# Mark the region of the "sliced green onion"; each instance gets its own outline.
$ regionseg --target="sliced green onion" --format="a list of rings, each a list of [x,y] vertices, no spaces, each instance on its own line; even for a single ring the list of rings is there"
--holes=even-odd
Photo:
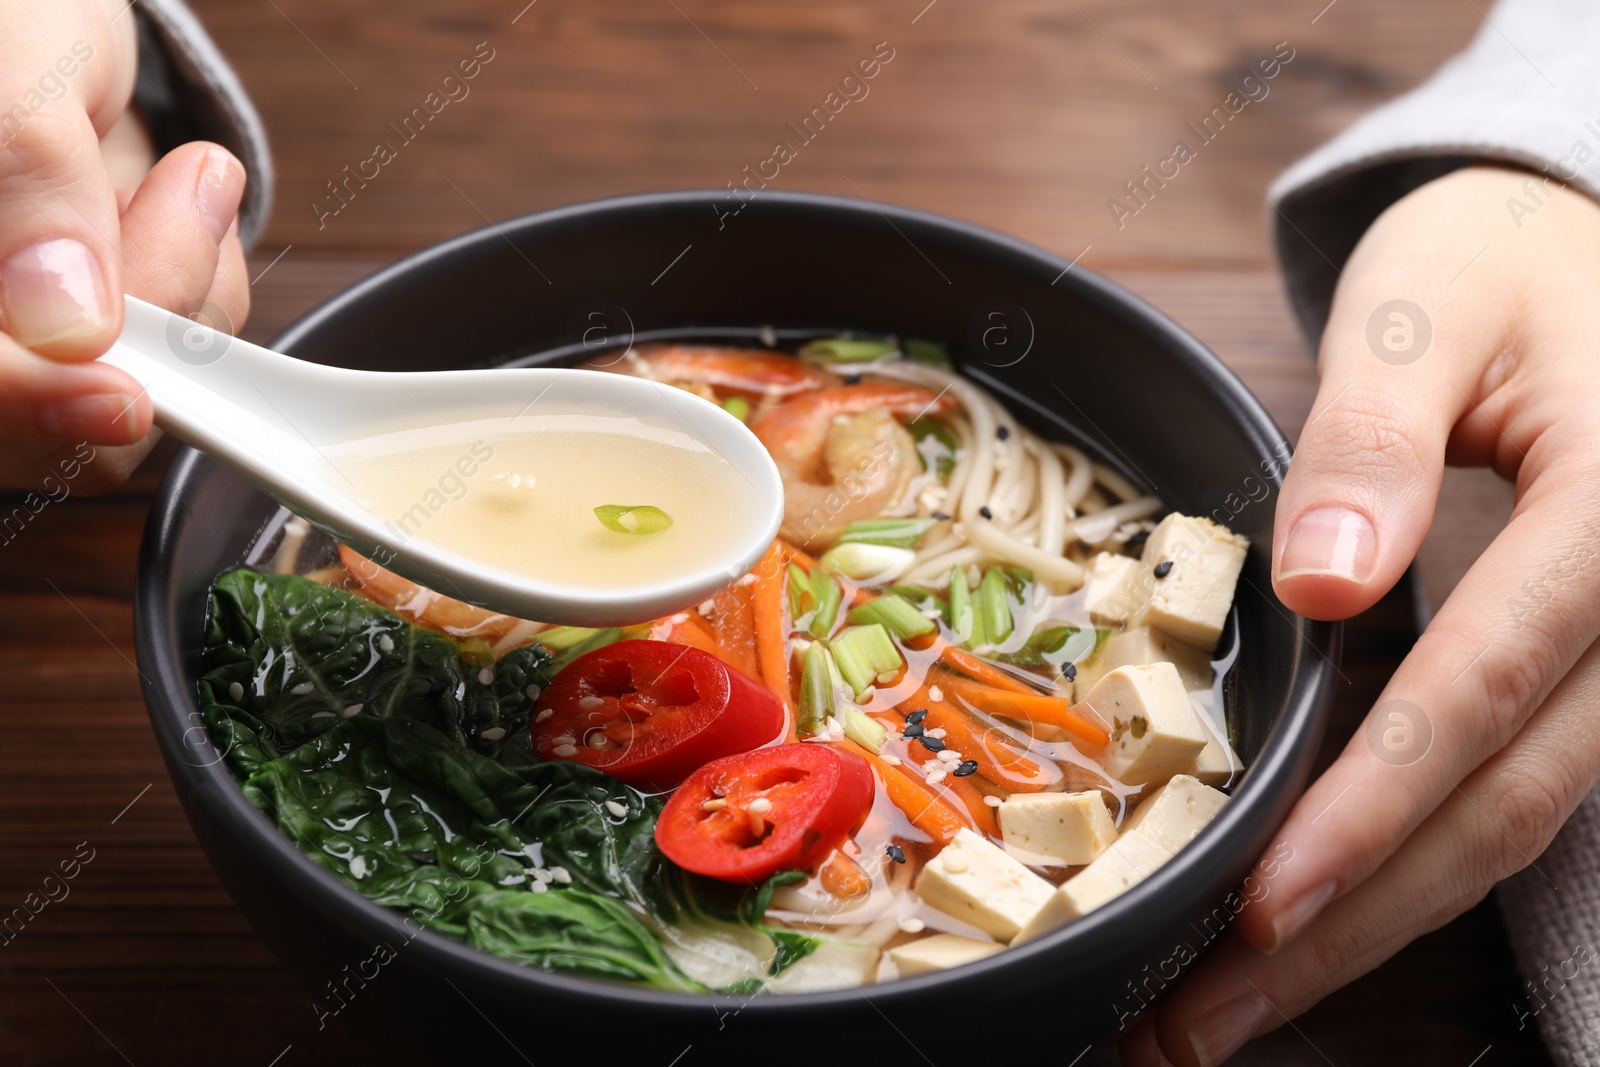
[[[916,362],[945,369],[952,369],[953,364],[947,349],[938,343],[920,339],[906,339],[902,344],[902,350],[909,359]]]
[[[807,650],[803,659],[800,700],[797,715],[797,730],[803,737],[817,733],[834,710],[834,684],[829,665],[829,653],[827,648],[819,643],[813,643]]]
[[[983,630],[985,644],[999,644],[1009,637],[1015,627],[1007,596],[1009,591],[1006,574],[999,568],[991,568],[985,575],[973,598],[973,603],[976,620],[975,625]]]
[[[535,635],[533,640],[554,651],[560,652],[572,647],[599,632],[598,629],[566,626],[556,626],[544,630]]]
[[[972,604],[971,593],[965,572],[960,566],[953,566],[949,581],[949,623],[962,644],[969,646],[983,643],[981,630]]]
[[[672,526],[673,520],[665,511],[653,506],[602,505],[593,509],[597,517],[606,528],[619,533],[647,535],[661,532]]]
[[[847,619],[851,624],[863,625],[878,623],[886,627],[895,637],[905,640],[928,635],[937,631],[937,625],[908,601],[891,593],[886,593],[873,600],[855,608],[848,613]]]
[[[870,717],[859,709],[851,707],[846,710],[843,719],[845,736],[873,752],[880,752],[887,738],[887,728],[880,722]]]
[[[788,580],[787,587],[791,621],[796,622],[815,607],[816,600],[811,581],[804,570],[792,562],[787,569]]]
[[[621,639],[622,629],[613,627],[596,631],[587,638],[569,647],[558,655],[551,664],[548,673],[552,677],[574,661],[587,653],[606,646]]]
[[[917,543],[934,524],[935,520],[928,518],[911,518],[907,519],[867,520],[850,523],[839,539],[840,544],[858,543],[911,549],[915,547]]]
[[[925,470],[935,470],[940,477],[947,477],[955,467],[959,443],[951,431],[943,424],[932,418],[922,418],[913,421],[908,428],[915,440],[915,446]]]
[[[798,354],[802,360],[815,363],[851,363],[869,361],[899,352],[899,345],[891,341],[844,338],[832,338],[813,341],[801,347]]]
[[[747,421],[751,411],[751,404],[746,398],[736,395],[723,399],[722,408],[728,413],[741,421]]]
[[[1003,569],[1013,589],[1021,598],[1027,586],[1034,581],[1034,574],[1030,569],[1018,566],[1007,565]]]
[[[947,606],[944,599],[932,590],[921,586],[911,585],[894,585],[887,588],[884,592],[894,594],[906,600],[919,610],[937,609],[942,616],[947,616]]]
[[[902,665],[900,654],[884,626],[879,623],[846,628],[832,640],[831,648],[842,677],[857,699],[861,699],[867,690],[875,685],[879,676],[899,669]]]
[[[811,576],[811,589],[816,605],[808,628],[813,637],[826,638],[831,634],[842,602],[843,594],[842,586],[833,576],[820,571]]]
[[[839,574],[861,583],[868,584],[893,580],[911,566],[915,559],[915,554],[911,549],[855,542],[837,544],[824,553],[819,562],[820,568],[828,573]]]

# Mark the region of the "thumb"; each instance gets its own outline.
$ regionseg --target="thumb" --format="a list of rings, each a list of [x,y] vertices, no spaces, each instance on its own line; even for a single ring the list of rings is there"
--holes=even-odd
[[[1401,279],[1374,284],[1347,276],[1336,298],[1321,350],[1322,377],[1318,397],[1301,437],[1277,505],[1273,582],[1280,599],[1292,610],[1316,619],[1342,619],[1370,607],[1400,579],[1426,535],[1437,499],[1450,431],[1465,410],[1477,371],[1471,354],[1482,347],[1455,340],[1468,334],[1461,313],[1426,295],[1428,286]],[[1391,295],[1410,290],[1441,311],[1436,320],[1419,302]]]
[[[10,22],[0,43],[0,101],[15,102],[0,111],[0,327],[18,343],[52,359],[93,359],[108,347],[121,325],[121,286],[117,204],[99,148],[95,118],[122,109],[128,78],[117,73],[125,43],[86,17],[83,4],[33,6],[26,18],[11,5],[0,5]]]

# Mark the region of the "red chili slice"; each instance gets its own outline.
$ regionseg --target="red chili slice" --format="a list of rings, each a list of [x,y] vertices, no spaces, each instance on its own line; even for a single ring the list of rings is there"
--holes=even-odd
[[[720,880],[755,884],[780,870],[814,867],[844,840],[869,814],[876,786],[868,762],[829,743],[807,742],[779,745],[719,759],[699,768],[671,795],[658,820],[654,838],[663,853],[682,868]]]
[[[661,641],[631,640],[617,642],[582,656],[562,670],[539,698],[532,728],[533,752],[542,759],[564,759],[584,763],[641,789],[654,791],[671,788],[708,761],[770,743],[784,728],[784,709],[766,688],[701,649]]]

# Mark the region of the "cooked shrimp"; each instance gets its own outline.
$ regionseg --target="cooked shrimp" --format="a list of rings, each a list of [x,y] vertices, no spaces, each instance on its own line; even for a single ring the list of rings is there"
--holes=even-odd
[[[750,399],[783,400],[802,393],[836,384],[838,377],[786,354],[752,349],[662,344],[641,346],[626,358],[609,364],[604,368],[671,384],[708,386],[719,393],[743,395]]]
[[[338,550],[342,561],[363,595],[417,624],[456,638],[480,637],[496,642],[514,632],[524,641],[546,626],[541,624],[497,613],[438,594],[382,567],[341,544]]]
[[[941,394],[901,383],[869,382],[814,391],[775,407],[756,421],[751,429],[772,454],[786,487],[783,538],[810,549],[828,546],[850,522],[880,516],[904,497],[908,484],[922,469],[913,438],[897,419],[911,419],[945,410],[950,405]]]

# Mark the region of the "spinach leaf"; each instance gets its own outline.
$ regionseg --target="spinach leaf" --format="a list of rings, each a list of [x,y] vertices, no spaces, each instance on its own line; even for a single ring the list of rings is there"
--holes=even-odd
[[[797,930],[764,925],[763,919],[776,888],[806,880],[807,874],[800,870],[778,871],[759,885],[737,885],[694,874],[664,860],[662,873],[652,885],[652,910],[661,920],[686,925],[728,923],[742,925],[767,936],[774,944],[776,952],[768,971],[769,976],[775,976],[788,966],[815,951],[820,942],[814,937]]]
[[[991,653],[991,658],[1016,665],[1033,667],[1058,666],[1067,662],[1082,663],[1098,651],[1110,634],[1110,629],[1095,627],[1092,637],[1079,626],[1059,625],[1038,630],[1019,648],[1011,652]]]

